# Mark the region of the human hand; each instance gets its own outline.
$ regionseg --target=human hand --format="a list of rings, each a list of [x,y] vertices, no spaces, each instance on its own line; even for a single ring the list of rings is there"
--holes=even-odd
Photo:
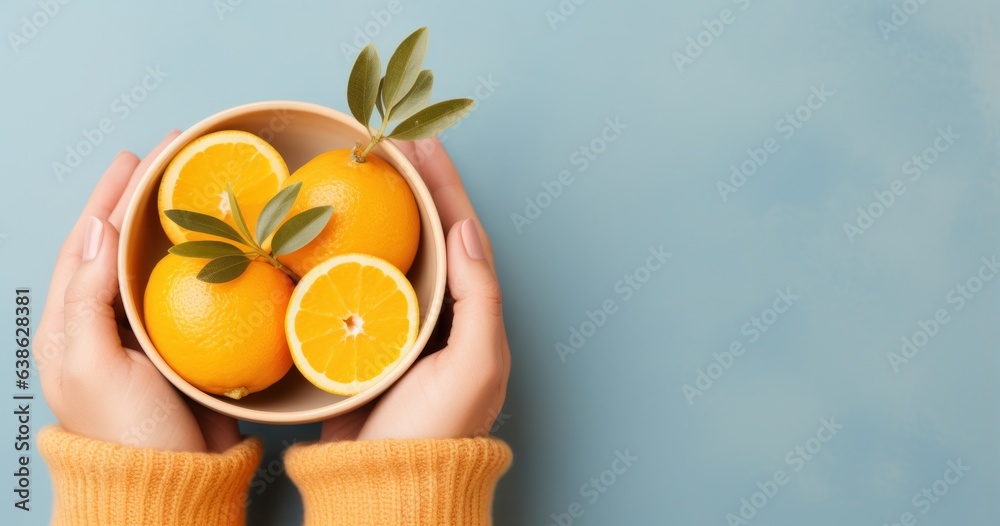
[[[142,162],[131,152],[120,152],[97,185],[79,218],[59,252],[41,319],[32,345],[46,401],[65,430],[94,439],[146,448],[177,451],[224,451],[240,441],[236,421],[192,403],[175,390],[140,350],[123,315],[116,314],[118,234],[129,201],[141,176],[153,160],[181,132],[174,130]]]
[[[496,275],[489,240],[481,228],[457,171],[439,140],[435,138],[414,142],[395,142],[396,146],[409,158],[429,188],[447,234],[448,286],[454,301],[452,323],[442,315],[437,332],[443,329],[447,341],[443,348],[418,360],[403,377],[378,400],[356,411],[327,420],[322,427],[321,439],[325,441],[382,439],[387,438],[463,438],[487,434],[504,401],[510,368],[510,350],[502,318],[501,291]]]

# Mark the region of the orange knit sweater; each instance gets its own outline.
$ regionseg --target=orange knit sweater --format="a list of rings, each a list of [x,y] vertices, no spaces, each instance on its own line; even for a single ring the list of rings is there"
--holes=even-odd
[[[360,441],[292,446],[285,454],[286,470],[303,495],[306,525],[490,525],[494,486],[511,462],[512,454],[507,445],[495,439],[477,438],[473,439]],[[186,526],[243,525],[248,486],[262,455],[261,442],[250,437],[224,453],[183,453],[141,449],[88,439],[53,426],[43,430],[38,439],[40,450],[50,468],[55,494],[53,525],[181,525]]]

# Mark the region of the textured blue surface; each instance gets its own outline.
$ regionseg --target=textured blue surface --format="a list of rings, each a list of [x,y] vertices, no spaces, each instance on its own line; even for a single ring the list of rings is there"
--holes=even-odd
[[[498,434],[515,448],[516,464],[501,484],[496,505],[498,524],[566,524],[571,510],[574,524],[893,524],[911,512],[917,524],[998,524],[998,280],[976,282],[983,261],[1000,253],[997,208],[1000,186],[1000,5],[994,0],[617,2],[383,2],[245,2],[227,11],[221,2],[70,2],[24,43],[9,40],[41,7],[34,1],[5,2],[0,23],[7,46],[0,50],[4,126],[0,126],[2,291],[28,284],[40,304],[59,244],[104,167],[121,148],[145,153],[172,127],[183,128],[221,109],[252,101],[293,98],[347,109],[344,94],[353,38],[367,27],[384,53],[420,24],[430,26],[436,98],[476,96],[478,109],[445,139],[498,253],[514,367]],[[280,476],[253,489],[250,524],[296,524],[302,511],[294,487]],[[21,524],[47,524],[51,499],[48,476],[35,456],[31,514],[13,510],[11,492],[1,500],[0,516]],[[269,450],[263,469],[283,472],[277,453],[283,441],[316,438],[317,426],[279,428],[251,425],[244,430],[266,436]],[[106,117],[114,128],[71,173],[55,175],[52,165]],[[149,67],[167,74],[133,109],[115,99],[142,81]],[[14,428],[9,409],[2,409],[0,444],[11,444]],[[638,458],[621,474],[608,471],[625,451]],[[0,384],[12,376],[13,357],[0,360]],[[0,473],[13,472],[13,450],[3,450]],[[901,352],[904,337],[924,344],[907,358]],[[54,419],[38,403],[34,429]],[[950,462],[970,469],[943,483]],[[649,256],[662,246],[664,263]]]

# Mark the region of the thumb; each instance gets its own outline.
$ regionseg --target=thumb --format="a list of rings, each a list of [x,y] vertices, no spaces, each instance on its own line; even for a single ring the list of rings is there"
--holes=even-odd
[[[448,342],[448,352],[462,355],[461,360],[467,359],[474,363],[474,367],[488,373],[501,372],[504,367],[503,345],[502,294],[497,278],[485,256],[478,226],[472,218],[455,224],[450,230],[447,241],[448,263],[448,283],[451,294],[455,298],[453,322]],[[493,371],[494,366],[500,367],[497,371]]]
[[[117,271],[118,231],[107,221],[91,216],[86,222],[81,263],[67,285],[64,298],[65,310],[64,314],[67,343],[66,359],[72,360],[122,347],[113,304],[118,292]]]

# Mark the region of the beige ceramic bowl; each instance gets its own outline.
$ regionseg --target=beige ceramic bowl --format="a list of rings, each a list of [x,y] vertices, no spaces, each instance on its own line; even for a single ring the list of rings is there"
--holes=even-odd
[[[420,305],[420,329],[416,343],[391,373],[374,386],[358,395],[347,397],[326,393],[306,381],[294,366],[284,378],[269,388],[236,401],[202,392],[177,375],[159,355],[144,327],[143,302],[145,287],[153,267],[165,255],[170,244],[160,225],[157,209],[157,193],[164,169],[180,149],[196,138],[215,131],[234,129],[255,133],[271,143],[281,153],[291,173],[321,152],[350,147],[367,137],[363,126],[350,116],[320,105],[290,101],[267,101],[240,106],[209,117],[184,132],[157,157],[142,177],[127,210],[121,233],[119,260],[120,290],[125,311],[141,347],[164,376],[187,396],[216,411],[241,419],[263,423],[292,424],[318,421],[356,409],[375,398],[400,377],[416,359],[431,335],[442,305],[446,281],[445,241],[440,221],[428,190],[411,164],[395,146],[383,141],[373,150],[404,176],[416,199],[421,219],[421,240],[414,264],[408,273]]]

